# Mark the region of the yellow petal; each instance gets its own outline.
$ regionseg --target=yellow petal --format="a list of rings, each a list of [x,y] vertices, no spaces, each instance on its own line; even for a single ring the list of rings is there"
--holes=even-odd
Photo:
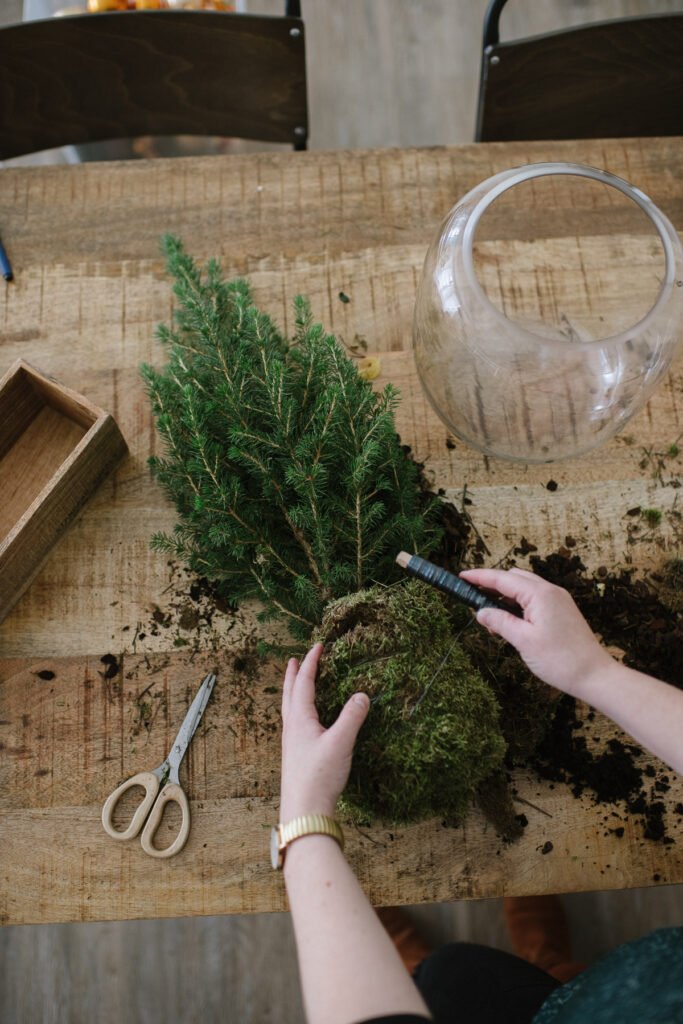
[[[360,376],[363,380],[370,381],[374,380],[379,376],[381,369],[380,358],[367,356],[359,361],[358,371]]]

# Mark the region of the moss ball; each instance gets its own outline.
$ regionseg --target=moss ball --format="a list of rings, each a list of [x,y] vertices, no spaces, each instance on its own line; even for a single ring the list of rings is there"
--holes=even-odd
[[[413,579],[391,587],[376,587],[330,603],[315,638],[326,644],[318,675],[317,702],[321,721],[329,727],[353,692],[364,691],[371,699],[370,710],[356,745],[350,779],[344,795],[344,808],[359,820],[381,818],[397,822],[409,822],[437,815],[456,821],[464,817],[481,782],[502,768],[506,747],[499,723],[499,709],[494,693],[463,652],[438,592]]]

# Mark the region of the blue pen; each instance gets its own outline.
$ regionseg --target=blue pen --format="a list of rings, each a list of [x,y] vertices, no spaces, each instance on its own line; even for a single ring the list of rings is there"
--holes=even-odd
[[[5,280],[9,282],[13,280],[13,271],[8,257],[0,238],[0,270]]]

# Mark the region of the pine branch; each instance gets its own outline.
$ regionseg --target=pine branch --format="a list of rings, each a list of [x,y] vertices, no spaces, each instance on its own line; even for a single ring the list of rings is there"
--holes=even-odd
[[[177,300],[174,328],[162,324],[157,333],[169,357],[163,370],[143,367],[142,373],[165,448],[164,457],[150,460],[152,470],[178,510],[179,520],[172,536],[155,536],[153,545],[173,551],[214,581],[233,602],[259,595],[265,616],[286,615],[294,636],[304,638],[319,621],[327,601],[361,588],[368,579],[389,583],[398,577],[392,554],[400,548],[426,554],[436,544],[438,531],[433,510],[424,514],[415,468],[402,449],[393,424],[397,393],[389,386],[377,395],[334,339],[313,322],[307,300],[296,297],[294,338],[288,344],[269,318],[254,307],[246,281],[223,282],[218,265],[212,261],[203,275],[176,239],[166,238],[164,246]]]

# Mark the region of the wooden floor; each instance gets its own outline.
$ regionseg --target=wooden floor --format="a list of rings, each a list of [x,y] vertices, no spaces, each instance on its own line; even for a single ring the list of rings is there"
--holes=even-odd
[[[0,931],[0,1019],[6,1024],[120,1022],[155,1024],[166,1019],[189,1022],[235,1021],[244,1024],[295,1024],[303,1020],[290,919],[288,914],[160,921],[8,928]],[[487,0],[302,0],[306,23],[312,148],[425,145],[471,141],[475,115],[481,23]],[[591,962],[617,944],[654,928],[683,922],[683,890],[671,886],[653,889],[576,895],[563,899],[570,918],[577,957]],[[683,3],[631,0],[511,0],[500,25],[504,39],[605,18],[683,10]],[[413,908],[410,912],[433,944],[458,939],[508,948],[499,905],[495,900]],[[0,0],[0,25],[20,18],[21,0]],[[248,0],[248,10],[267,13],[282,9],[282,0]]]

